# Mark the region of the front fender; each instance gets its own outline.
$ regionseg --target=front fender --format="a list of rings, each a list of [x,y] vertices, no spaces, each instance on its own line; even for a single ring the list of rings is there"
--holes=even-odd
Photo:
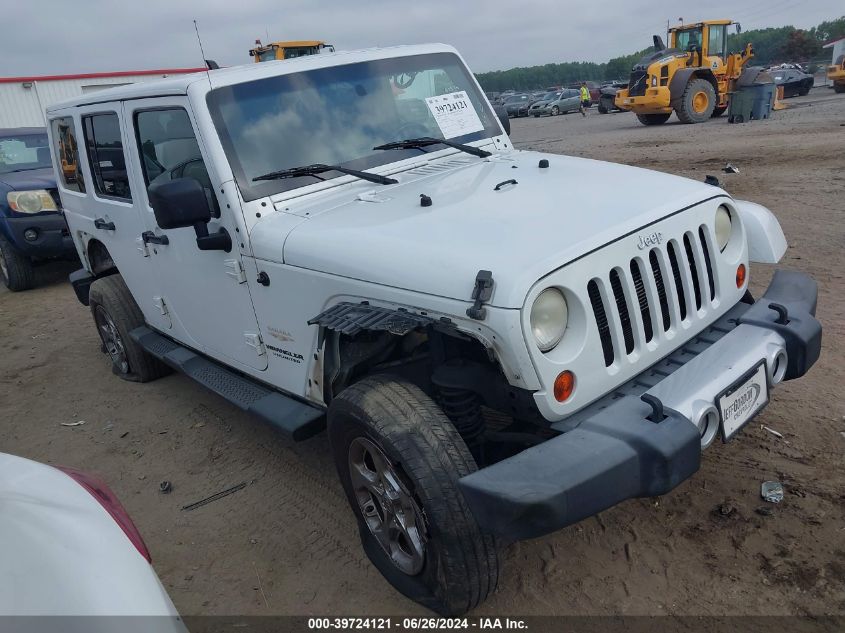
[[[746,232],[748,242],[749,258],[751,262],[773,264],[779,262],[786,250],[787,244],[783,231],[777,219],[771,211],[763,206],[749,201],[735,200],[735,204]]]

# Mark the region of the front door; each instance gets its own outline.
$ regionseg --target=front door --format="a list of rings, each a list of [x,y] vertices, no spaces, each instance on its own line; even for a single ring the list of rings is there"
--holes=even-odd
[[[261,339],[240,253],[241,211],[216,195],[222,185],[212,181],[204,159],[203,145],[195,130],[191,109],[186,97],[174,97],[169,99],[143,100],[124,102],[125,116],[132,128],[131,153],[142,177],[141,192],[133,198],[146,222],[146,249],[157,271],[158,295],[154,300],[161,311],[169,315],[171,325],[166,334],[190,347],[238,368],[264,370],[267,366],[267,357]],[[197,246],[195,229],[187,228],[162,230],[157,225],[147,194],[147,188],[151,183],[178,178],[193,178],[203,186],[212,210],[212,218],[208,226],[209,234],[224,229],[233,240],[230,252],[219,250],[201,251]]]

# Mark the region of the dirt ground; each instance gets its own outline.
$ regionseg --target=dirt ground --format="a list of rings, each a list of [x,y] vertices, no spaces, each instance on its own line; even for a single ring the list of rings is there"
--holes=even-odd
[[[763,122],[730,126],[724,118],[693,127],[674,122],[646,129],[628,113],[514,120],[512,137],[518,147],[620,162],[702,179],[716,174],[734,196],[755,200],[776,211],[791,245],[782,266],[811,273],[820,283],[818,316],[825,327],[822,357],[807,377],[778,387],[767,410],[735,441],[706,450],[700,472],[665,497],[630,501],[550,536],[510,546],[504,553],[500,588],[475,614],[845,614],[845,371],[842,352],[845,335],[845,96],[817,88],[807,97],[787,100],[792,107]],[[156,569],[181,614],[424,614],[424,610],[395,592],[366,560],[328,453],[325,434],[296,445],[179,374],[145,385],[122,382],[111,374],[87,310],[78,304],[65,278],[72,266],[52,265],[42,269],[39,288],[19,295],[0,291],[0,450],[38,460],[75,466],[100,474],[120,496],[150,547]],[[786,498],[777,507],[760,500],[760,483],[774,478],[784,483]],[[243,481],[246,488],[191,512],[179,508]],[[753,265],[752,290],[757,294],[768,284],[772,267]],[[727,161],[741,169],[736,176],[720,172]],[[609,183],[595,195],[623,195]],[[158,492],[162,480],[173,482],[171,495]],[[761,428],[761,424],[781,432],[782,440]],[[86,424],[67,428],[60,423],[82,421]]]

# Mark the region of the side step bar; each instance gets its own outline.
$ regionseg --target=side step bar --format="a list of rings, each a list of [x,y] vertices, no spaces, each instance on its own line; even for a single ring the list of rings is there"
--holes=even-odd
[[[188,376],[243,410],[251,412],[281,430],[298,442],[320,432],[325,426],[325,412],[319,409],[284,395],[190,350],[146,327],[139,327],[130,332],[130,337],[149,353],[163,362]]]

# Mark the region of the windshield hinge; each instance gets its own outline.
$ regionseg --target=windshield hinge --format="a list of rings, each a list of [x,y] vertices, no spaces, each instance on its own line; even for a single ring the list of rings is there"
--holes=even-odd
[[[471,296],[474,301],[474,305],[467,309],[466,313],[471,318],[477,320],[484,320],[486,316],[486,310],[483,306],[492,296],[494,282],[491,271],[485,270],[480,270],[477,274],[474,287]]]
[[[146,242],[141,237],[137,237],[135,241],[136,241],[137,250],[141,253],[142,257],[149,257],[149,251]]]
[[[246,275],[240,260],[236,259],[230,259],[228,260],[224,260],[224,265],[227,269],[226,274],[236,280],[238,284],[246,282]]]
[[[266,350],[261,335],[256,332],[244,332],[244,336],[246,344],[255,350],[257,356],[262,356],[266,355]]]
[[[159,310],[162,316],[167,315],[169,310],[163,297],[159,296],[155,296],[153,299],[153,303],[155,307]]]

